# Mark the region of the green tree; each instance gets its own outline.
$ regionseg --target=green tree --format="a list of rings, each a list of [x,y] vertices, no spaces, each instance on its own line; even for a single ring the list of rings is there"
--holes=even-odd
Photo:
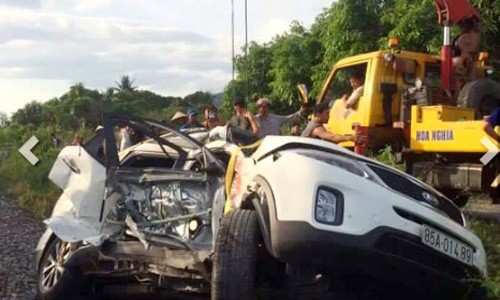
[[[31,101],[33,102],[28,103],[22,108],[18,110],[13,114],[12,119],[13,122],[23,125],[28,125],[41,126],[47,121],[48,113],[42,104],[36,101]]]
[[[442,29],[438,23],[438,18],[433,0],[426,0],[411,2],[404,0],[395,0],[392,4],[387,6],[380,19],[385,29],[380,40],[380,47],[385,48],[387,43],[388,37],[398,37],[401,43],[400,48],[411,51],[425,52],[429,53],[438,54],[442,41]]]
[[[99,91],[86,88],[83,83],[78,83],[70,87],[70,90],[59,98],[53,99],[47,102],[45,105],[49,110],[52,117],[59,128],[77,131],[85,127],[95,127],[101,123],[101,116],[105,108],[105,104],[103,101],[103,96]]]
[[[289,31],[283,35],[274,37],[271,48],[272,54],[272,58],[270,74],[272,79],[270,83],[271,91],[271,99],[275,108],[280,107],[280,111],[285,112],[294,102],[298,104],[297,97],[297,90],[296,85],[301,82],[311,87],[312,81],[311,79],[313,66],[317,65],[321,60],[323,52],[323,48],[317,36],[313,35],[300,24],[294,20],[291,25]]]
[[[266,44],[260,45],[255,42],[251,42],[249,46],[247,58],[245,59],[244,55],[240,55],[236,56],[235,63],[238,74],[237,80],[245,81],[244,92],[245,99],[246,97],[246,89],[247,87],[246,82],[248,82],[248,96],[249,100],[254,99],[260,96],[270,94],[270,89],[269,84],[271,80],[271,77],[269,73],[271,66],[272,56],[270,44]]]
[[[337,2],[333,3],[331,7],[318,16],[311,29],[312,35],[318,35],[321,43],[325,49],[321,64],[314,67],[312,77],[314,84],[313,95],[319,90],[325,77],[332,65],[340,59],[346,57],[372,51],[379,49],[379,42],[380,38],[385,36],[384,31],[385,28],[381,22],[380,18],[392,3],[391,0],[340,0]]]
[[[212,95],[208,92],[198,91],[196,92],[185,96],[183,100],[184,104],[190,107],[195,107],[201,109],[207,106],[213,105],[212,104]]]
[[[115,82],[117,86],[117,90],[120,92],[132,92],[136,90],[136,87],[133,85],[135,81],[135,79],[131,79],[128,75],[123,75],[118,83],[118,81],[115,81]]]
[[[481,30],[482,32],[482,42],[484,49],[491,53],[494,59],[496,59],[499,67],[500,67],[500,62],[499,64],[500,57],[500,1],[496,0],[471,0],[472,4],[477,8],[482,18]]]

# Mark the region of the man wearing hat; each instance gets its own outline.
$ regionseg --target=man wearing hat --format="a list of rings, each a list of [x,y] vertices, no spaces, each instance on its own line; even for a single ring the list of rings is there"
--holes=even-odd
[[[198,128],[203,127],[198,121],[198,111],[194,108],[189,108],[187,112],[187,116],[188,118],[186,123],[180,127],[180,130],[186,130],[194,128]]]
[[[179,128],[186,123],[188,118],[187,115],[180,111],[177,111],[171,119],[172,120],[170,120],[172,124],[176,125],[176,128]]]
[[[262,138],[267,135],[280,135],[280,130],[281,126],[288,122],[300,122],[300,117],[305,111],[305,107],[301,106],[300,110],[298,112],[285,116],[276,115],[269,112],[269,100],[266,98],[261,98],[257,100],[256,104],[259,112],[256,116],[257,121],[258,121],[260,126],[260,130],[259,134]]]

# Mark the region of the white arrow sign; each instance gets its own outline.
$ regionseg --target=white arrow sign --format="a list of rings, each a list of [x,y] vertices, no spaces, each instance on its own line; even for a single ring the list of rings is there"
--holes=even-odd
[[[479,141],[487,148],[487,152],[480,158],[480,160],[484,165],[487,165],[500,151],[499,149],[488,137],[485,136]]]
[[[35,137],[37,136],[32,136],[18,151],[33,165],[35,165],[39,160],[31,151],[31,149],[40,141]]]

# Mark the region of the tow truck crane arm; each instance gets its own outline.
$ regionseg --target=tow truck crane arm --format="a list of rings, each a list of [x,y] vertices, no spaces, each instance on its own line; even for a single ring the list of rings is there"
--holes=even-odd
[[[462,33],[473,31],[478,31],[478,27],[480,20],[480,16],[476,9],[470,4],[468,0],[433,0],[438,13],[438,21],[444,28],[443,46],[441,52],[441,83],[443,88],[449,91],[453,90],[452,65],[452,58],[451,32],[450,25],[456,25],[460,27]]]
[[[464,22],[468,22],[473,21],[477,23],[480,19],[480,16],[476,9],[466,0],[455,0],[451,1],[445,0],[435,0],[434,2],[438,12],[439,24],[444,25],[442,26],[448,25],[457,24],[459,25]],[[450,2],[454,2],[451,5]]]

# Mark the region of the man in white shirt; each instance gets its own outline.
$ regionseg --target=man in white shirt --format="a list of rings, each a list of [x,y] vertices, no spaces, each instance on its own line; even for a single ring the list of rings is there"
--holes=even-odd
[[[363,94],[364,75],[359,72],[354,72],[350,74],[349,78],[349,82],[353,90],[353,92],[349,95],[344,95],[342,99],[343,99],[345,106],[347,109],[352,108],[354,107],[360,98]]]
[[[296,122],[300,121],[300,117],[305,111],[305,107],[301,107],[299,111],[295,113],[285,116],[276,115],[269,112],[269,100],[266,98],[259,98],[256,103],[259,113],[255,116],[257,121],[259,122],[260,128],[259,136],[263,137],[267,135],[280,135],[280,130],[281,126],[288,122]]]

